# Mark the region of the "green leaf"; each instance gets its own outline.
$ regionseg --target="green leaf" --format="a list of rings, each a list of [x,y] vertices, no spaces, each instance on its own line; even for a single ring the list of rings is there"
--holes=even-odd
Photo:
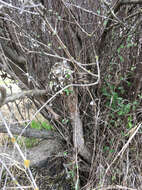
[[[61,16],[58,16],[58,19],[61,20]]]
[[[112,176],[112,181],[116,180],[116,177],[114,176]]]
[[[116,151],[114,149],[109,149],[111,150],[108,152],[112,153]]]
[[[123,43],[122,45],[121,43],[120,48],[123,49],[124,47]]]
[[[132,43],[128,43],[127,46],[127,48],[134,46]]]
[[[40,123],[43,125],[41,126],[47,130],[53,130],[53,126],[45,122]]]
[[[106,19],[103,24],[105,26],[106,26],[108,21]]]
[[[70,94],[71,93],[74,91],[68,89],[65,89],[64,91],[68,97]]]
[[[133,35],[129,35],[127,39],[127,42],[131,40],[132,36]]]
[[[131,82],[127,81],[128,87],[132,86],[131,85]]]
[[[97,10],[97,14],[101,15],[100,14],[100,10]]]
[[[121,48],[120,50],[120,46],[117,50],[117,51],[119,55]]]
[[[65,152],[63,153],[65,157],[67,156],[67,152]]]
[[[133,125],[132,122],[128,122],[128,127],[131,128],[132,128]]]
[[[42,128],[40,123],[33,120],[31,123],[31,128],[32,128],[36,129],[41,130]]]
[[[52,44],[50,43],[48,43],[48,47],[51,47]]]
[[[124,62],[124,58],[123,57],[119,55],[119,58],[121,62]]]
[[[123,115],[124,113],[121,109],[118,113],[119,116]]]
[[[108,146],[104,146],[103,151],[105,152],[109,150],[109,147]]]
[[[66,78],[68,79],[72,77],[71,76],[70,74],[66,74],[65,77]]]
[[[62,123],[65,124],[66,124],[70,121],[67,119],[62,119]]]
[[[46,122],[38,122],[34,120],[31,122],[31,128],[33,128],[39,130],[43,129],[44,128],[47,130],[52,130],[53,128],[54,127]]]

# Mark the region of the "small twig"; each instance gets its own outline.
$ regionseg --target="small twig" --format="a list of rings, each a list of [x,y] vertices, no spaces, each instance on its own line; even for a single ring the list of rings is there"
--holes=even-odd
[[[132,132],[130,137],[127,142],[122,148],[120,151],[113,160],[109,166],[108,166],[104,175],[103,181],[104,183],[105,177],[107,173],[110,169],[113,164],[115,163],[118,158],[118,157],[122,156],[125,151],[134,137],[140,128],[142,124],[141,122],[140,124],[135,126],[135,127],[131,129]]]

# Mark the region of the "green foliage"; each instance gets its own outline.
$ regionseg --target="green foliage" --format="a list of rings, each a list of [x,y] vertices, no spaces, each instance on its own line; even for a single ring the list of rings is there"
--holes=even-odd
[[[38,144],[38,140],[35,138],[25,138],[24,142],[27,148],[32,148],[32,147],[37,145]]]
[[[124,47],[124,45],[122,43],[118,49],[117,48],[118,55],[120,53],[121,49],[125,48]]]
[[[68,88],[64,90],[65,93],[68,97],[73,91]]]
[[[124,62],[124,58],[120,55],[121,49],[125,48],[124,47],[124,45],[122,43],[119,48],[117,50],[118,56],[121,62]]]
[[[108,21],[106,19],[103,24],[103,26],[106,26]]]
[[[133,42],[132,37],[133,36],[129,35],[126,41],[126,45],[125,46],[122,44],[118,47],[117,51],[118,55],[119,58],[121,63],[125,62],[124,61],[124,59],[120,53],[121,53],[121,49],[122,51],[125,47],[128,48],[135,46],[137,45],[134,43]]]
[[[112,176],[112,181],[115,181],[116,180],[116,176]]]
[[[39,139],[34,138],[30,138],[22,137],[19,139],[17,137],[17,142],[21,147],[26,146],[26,148],[31,148],[37,145],[39,141]]]
[[[133,119],[131,113],[133,111],[135,111],[139,103],[138,102],[138,101],[131,102],[124,98],[126,96],[125,93],[126,93],[124,88],[121,85],[116,88],[114,84],[112,84],[106,80],[106,82],[104,86],[102,88],[102,94],[106,97],[105,100],[105,104],[109,109],[108,113],[109,115],[109,120],[108,127],[112,127],[113,126],[118,127],[116,126],[121,126],[122,122],[123,122],[123,118],[125,118],[126,126],[127,129],[131,129],[133,125]],[[108,148],[109,147],[104,147],[105,152]],[[123,81],[123,78],[122,79]]]
[[[39,139],[35,138],[28,138],[22,137],[22,138],[18,140],[18,144],[21,146],[25,146],[24,145],[28,148],[30,148],[37,145],[39,141]],[[48,130],[53,130],[53,126],[49,124],[48,123],[48,122],[43,121],[39,122],[34,120],[31,122],[31,128],[33,128],[39,130],[43,129]]]
[[[71,75],[69,73],[65,75],[65,78],[69,79],[70,77],[71,79]]]
[[[53,45],[51,43],[48,43],[48,48],[49,48]]]
[[[31,122],[31,128],[37,129],[40,130],[44,128],[44,129],[49,130],[53,130],[53,126],[44,121],[42,122],[38,122],[34,120]]]
[[[74,178],[75,174],[76,173],[72,170],[71,170],[68,172],[71,177]]]
[[[126,127],[129,129],[131,129],[133,125],[133,120],[131,115],[129,116],[128,116],[127,120],[128,122]]]
[[[132,35],[128,35],[126,42],[127,42],[126,45],[127,49],[128,48],[136,46],[136,42],[135,44],[132,39]]]
[[[66,124],[70,121],[67,119],[62,119],[62,123],[65,124]]]
[[[117,89],[120,91],[116,92],[115,87],[115,85],[113,84],[107,83],[107,86],[103,86],[102,91],[103,95],[107,97],[107,99],[106,106],[111,108],[112,112],[114,112],[119,116],[123,116],[129,113],[131,108],[131,104],[121,96],[125,93],[124,87],[123,89],[123,86],[119,86]]]
[[[116,150],[110,148],[109,146],[104,146],[103,149],[104,152],[108,152],[112,153]]]
[[[124,58],[120,55],[118,55],[121,62],[124,62]]]
[[[98,14],[100,15],[100,10],[98,8],[97,13]]]
[[[67,157],[68,153],[66,151],[64,152],[63,153],[64,157]]]

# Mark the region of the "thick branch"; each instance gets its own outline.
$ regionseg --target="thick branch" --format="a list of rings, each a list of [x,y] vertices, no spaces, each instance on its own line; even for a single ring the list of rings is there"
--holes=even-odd
[[[7,57],[12,61],[25,72],[26,72],[26,64],[27,60],[22,56],[19,56],[15,53],[17,52],[15,52],[9,47],[8,47],[6,43],[1,40],[2,41],[0,41],[4,52],[6,56]]]
[[[73,129],[73,140],[74,146],[75,148],[78,152],[86,161],[91,162],[91,155],[85,144],[84,140],[83,131],[83,127],[82,122],[80,118],[80,115],[78,105],[78,100],[77,95],[74,90],[74,94],[73,92],[70,96],[68,96],[67,102],[70,113],[71,120]]]
[[[23,91],[13,95],[14,96],[11,96],[7,97],[4,103],[5,104],[10,102],[14,102],[15,100],[23,98],[27,96],[27,97],[36,96],[41,96],[47,94],[47,90],[30,90],[26,91]]]
[[[91,155],[84,142],[83,129],[82,122],[80,118],[79,110],[78,109],[73,113],[71,113],[72,124],[73,128],[73,137],[74,147],[77,149],[79,153],[86,161],[91,162]]]
[[[47,90],[39,90],[35,89],[37,90],[31,90],[19,92],[20,93],[15,94],[12,96],[7,97],[3,104],[4,105],[10,102],[13,102],[17,100],[18,99],[24,98],[26,97],[30,97],[34,96],[32,97],[38,96],[42,96],[47,94]],[[46,109],[52,114],[54,119],[57,120],[61,117],[56,113],[54,111],[50,106],[46,105]],[[44,102],[43,103],[44,105]]]
[[[20,125],[10,125],[10,129],[11,133],[16,135],[20,135],[22,131],[22,136],[28,137],[41,138],[46,139],[55,138],[56,135],[57,137],[57,135],[54,131],[38,130],[30,128],[26,128],[23,132],[23,127]],[[7,133],[7,130],[5,126],[4,125],[0,125],[0,133]]]
[[[142,1],[140,0],[121,0],[120,3],[123,4],[142,4]]]
[[[56,139],[48,139],[43,141],[37,146],[30,149],[27,149],[26,153],[27,157],[30,161],[30,166],[35,167],[42,167],[46,163],[48,158],[54,155],[56,155],[60,152],[63,151],[63,145],[62,147],[61,142]],[[16,149],[14,153],[14,151],[8,147],[5,150],[5,147],[0,147],[0,159],[4,160],[4,162],[11,162],[8,158],[7,154],[8,155],[10,156],[8,157],[12,157],[13,162],[16,161],[17,161],[21,164],[23,164],[24,161],[22,160],[20,155],[18,151]]]
[[[32,83],[33,82],[29,82],[28,78],[25,74],[27,71],[26,65],[27,61],[24,56],[20,55],[21,56],[17,55],[16,51],[11,49],[11,48],[7,46],[6,42],[5,42],[2,40],[0,40],[1,45],[4,53],[5,55],[8,59],[9,60],[8,65],[7,64],[7,61],[5,59],[1,58],[0,61],[2,61],[3,65],[0,66],[7,72],[7,68],[5,70],[5,64],[8,68],[10,65],[10,68],[15,74],[18,79],[18,80],[22,81],[25,85],[32,89],[34,87]],[[13,73],[12,75],[8,72],[11,76],[13,76]]]

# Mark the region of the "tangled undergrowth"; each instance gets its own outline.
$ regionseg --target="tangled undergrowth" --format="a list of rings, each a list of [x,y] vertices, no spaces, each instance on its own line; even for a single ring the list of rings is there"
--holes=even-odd
[[[115,189],[142,190],[142,185],[141,138],[142,132],[141,128],[142,110],[142,96],[141,92],[142,88],[142,49],[141,22],[142,6],[141,1],[132,0],[94,1],[75,1],[53,0],[31,1],[29,5],[25,5],[22,1],[15,0],[15,1],[6,0],[2,1],[0,29],[1,41],[1,75],[3,80],[10,75],[10,79],[21,84],[20,88],[31,92],[30,97],[38,111],[34,112],[33,117],[39,111],[56,129],[49,134],[56,133],[55,140],[59,135],[66,150],[67,159],[66,163],[57,160],[58,165],[65,169],[65,174],[63,179],[67,181],[68,174],[71,174],[73,183],[71,184],[71,188],[77,190],[100,190]],[[23,157],[22,161],[26,161],[26,172],[29,168],[29,160],[27,160],[27,155],[19,151]],[[19,145],[10,132],[9,134],[17,149]],[[26,125],[27,129],[32,121],[31,117]],[[21,114],[22,122],[28,119]],[[35,188],[37,189],[34,179],[31,178]],[[42,134],[43,128],[39,127],[41,132]],[[3,168],[6,164],[2,163]]]
[[[88,89],[84,97],[90,98],[91,109],[89,104],[87,108],[83,107],[84,103],[81,104],[81,110],[86,110],[83,115],[83,121],[90,121],[84,129],[85,138],[88,143],[88,147],[93,150],[92,155],[92,163],[89,172],[89,179],[87,174],[85,183],[83,181],[81,182],[87,185],[82,189],[86,189],[86,188],[95,190],[102,189],[106,190],[107,189],[123,189],[140,190],[142,187],[142,178],[141,174],[142,166],[141,158],[142,152],[142,147],[141,142],[142,138],[141,119],[142,115],[141,102],[142,97],[141,92],[141,86],[138,90],[136,95],[136,88],[134,85],[134,81],[137,80],[136,75],[136,65],[130,66],[126,72],[117,70],[122,64],[111,64],[106,69],[105,73],[102,73],[102,78],[101,83],[93,92]],[[92,100],[90,94],[94,92],[96,97]],[[85,98],[83,101],[86,102]]]

